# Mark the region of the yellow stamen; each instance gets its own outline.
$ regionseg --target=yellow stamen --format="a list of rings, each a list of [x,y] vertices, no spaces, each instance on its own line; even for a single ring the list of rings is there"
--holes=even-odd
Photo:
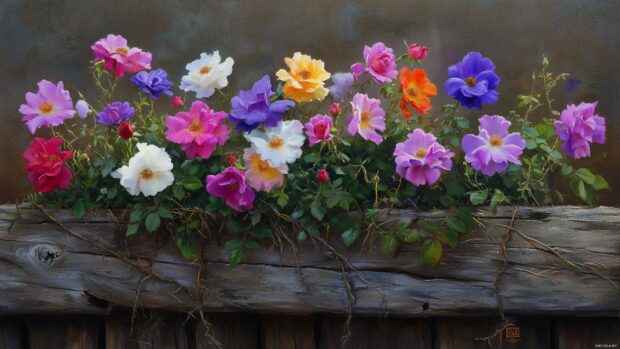
[[[128,53],[128,49],[123,47],[119,48],[118,47],[115,51],[115,52],[123,55],[127,55]]]
[[[370,127],[370,123],[371,117],[369,112],[362,112],[360,118],[360,127],[364,128],[368,128]]]
[[[270,169],[268,162],[261,160],[259,160],[258,168],[262,171],[265,171]]]
[[[491,136],[489,141],[488,144],[491,147],[500,147],[503,145],[503,141],[502,138],[496,135],[492,136]]]
[[[54,110],[54,106],[50,103],[48,102],[44,102],[44,103],[40,105],[39,109],[42,114],[49,114]]]
[[[148,180],[152,178],[153,178],[154,174],[151,169],[145,168],[140,173],[140,177],[143,179]]]
[[[310,72],[306,70],[301,70],[303,71],[299,72],[299,79],[302,80],[306,80],[310,78],[311,74]]]
[[[200,69],[200,73],[204,75],[204,74],[208,74],[211,70],[211,67],[207,66],[205,66]]]
[[[424,158],[427,154],[427,150],[422,148],[420,148],[416,151],[415,156],[417,158]]]
[[[476,79],[473,77],[469,77],[465,79],[466,84],[470,87],[472,87],[476,85]]]
[[[189,126],[188,127],[188,132],[195,136],[195,135],[200,134],[201,130],[202,130],[202,126],[201,122],[197,119],[193,119]]]
[[[268,146],[273,149],[277,149],[281,148],[284,144],[284,140],[282,138],[278,137],[274,137],[269,141]]]

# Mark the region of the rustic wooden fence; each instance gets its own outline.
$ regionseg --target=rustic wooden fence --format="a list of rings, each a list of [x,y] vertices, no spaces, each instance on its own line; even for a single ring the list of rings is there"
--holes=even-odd
[[[205,324],[209,322],[213,336],[227,348],[340,348],[348,311],[354,314],[345,348],[616,348],[620,347],[620,209],[568,207],[518,208],[510,230],[513,209],[481,210],[477,215],[488,227],[470,234],[458,248],[449,251],[436,270],[419,263],[416,247],[404,247],[394,257],[342,247],[336,239],[329,239],[334,249],[308,243],[280,251],[268,248],[249,251],[244,262],[232,271],[226,263],[225,234],[204,244],[201,260],[183,261],[164,234],[124,238],[114,217],[107,212],[92,212],[82,219],[75,219],[70,212],[26,207],[0,206],[0,348],[209,348]],[[397,211],[387,215],[422,217],[424,213]],[[508,238],[505,249],[497,241]]]

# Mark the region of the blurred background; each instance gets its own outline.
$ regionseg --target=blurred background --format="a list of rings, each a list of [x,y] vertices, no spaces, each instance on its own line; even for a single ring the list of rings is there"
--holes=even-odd
[[[433,100],[434,109],[451,100],[443,90],[448,66],[458,62],[469,50],[479,51],[493,60],[501,78],[499,103],[483,109],[484,113],[506,115],[517,103],[515,95],[529,89],[532,71],[540,69],[543,54],[547,55],[553,72],[571,72],[571,84],[560,85],[556,94],[556,109],[562,109],[566,103],[599,100],[598,113],[607,118],[607,144],[592,146],[593,158],[577,161],[578,166],[588,166],[606,177],[613,190],[602,193],[601,204],[620,205],[620,152],[614,152],[620,141],[620,0],[518,1],[461,1],[445,0],[423,1],[347,1],[325,0],[304,1],[246,0],[148,0],[0,0],[0,203],[13,202],[32,190],[23,173],[22,153],[32,137],[23,124],[18,109],[27,91],[35,91],[38,80],[63,81],[75,100],[77,89],[91,96],[93,91],[88,71],[92,43],[109,33],[120,34],[127,38],[130,46],[137,46],[153,53],[153,67],[167,70],[172,81],[178,84],[188,62],[197,58],[201,52],[219,50],[223,57],[234,57],[235,65],[230,81],[232,89],[245,88],[266,73],[272,75],[284,65],[283,58],[298,50],[324,60],[329,72],[346,71],[351,64],[361,60],[363,46],[381,40],[401,53],[405,50],[403,41],[421,43],[429,47],[429,55],[424,64],[432,81],[439,87],[439,96]],[[480,117],[481,111],[469,112],[472,117]],[[128,78],[122,83],[129,86]]]

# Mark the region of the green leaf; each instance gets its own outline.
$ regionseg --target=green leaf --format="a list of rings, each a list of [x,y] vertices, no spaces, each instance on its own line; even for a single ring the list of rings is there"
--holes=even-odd
[[[315,153],[310,153],[303,157],[304,162],[308,163],[312,163],[316,162],[320,160],[319,156]]]
[[[420,251],[420,256],[423,262],[429,265],[433,268],[437,266],[441,258],[443,251],[441,244],[437,241],[431,240],[426,240],[423,244]]]
[[[301,230],[301,232],[300,230],[297,236],[297,240],[301,242],[307,240],[307,235],[305,231]]]
[[[272,229],[267,226],[263,225],[259,225],[257,226],[251,227],[250,231],[250,235],[258,239],[262,239],[269,238],[272,236]]]
[[[591,171],[586,168],[581,168],[575,171],[575,175],[580,178],[586,183],[592,185],[596,181],[596,177],[595,176]]]
[[[139,222],[142,220],[143,216],[143,211],[140,209],[135,209],[131,211],[130,218],[130,222],[133,223]]]
[[[147,230],[147,231],[151,232],[151,233],[156,231],[159,227],[161,223],[161,221],[160,217],[157,213],[153,212],[147,215],[145,222],[145,226]]]
[[[199,189],[203,187],[203,185],[199,178],[195,177],[187,177],[180,181],[180,183],[184,188],[192,191],[195,190]]]
[[[471,227],[474,223],[472,212],[470,208],[466,207],[461,207],[457,209],[457,213],[459,217],[462,220],[466,227]]]
[[[496,189],[491,199],[490,206],[494,208],[495,207],[504,202],[507,202],[507,199],[503,192],[500,190]]]
[[[420,230],[407,228],[405,229],[400,229],[398,232],[398,237],[403,241],[407,243],[411,243],[418,242],[421,238]]]
[[[226,241],[224,246],[227,251],[231,251],[239,249],[244,245],[244,242],[242,240],[235,239]]]
[[[454,196],[458,196],[464,194],[465,190],[464,186],[459,182],[453,181],[446,183],[446,188],[448,195]]]
[[[177,238],[176,241],[177,246],[179,249],[182,255],[185,259],[189,259],[195,256],[195,251],[196,247],[193,242],[189,239]]]
[[[168,219],[172,219],[174,218],[171,211],[167,207],[161,206],[160,206],[158,211],[158,215],[162,218]]]
[[[387,234],[383,236],[381,243],[381,249],[382,253],[387,254],[389,255],[394,253],[396,250],[398,246],[398,242],[394,235],[392,234]]]
[[[256,249],[260,248],[260,245],[254,240],[246,240],[244,244],[245,247],[251,249]]]
[[[461,233],[465,233],[466,229],[465,225],[461,219],[455,216],[452,216],[447,218],[447,226],[457,232]]]
[[[595,190],[609,189],[609,185],[607,181],[601,175],[597,175],[596,174],[594,184],[593,182],[591,186]]]
[[[573,167],[569,165],[562,165],[561,170],[562,175],[566,176],[572,173],[573,169]]]
[[[584,181],[580,180],[579,180],[577,188],[577,193],[579,197],[582,201],[587,202],[588,200],[588,195],[585,186]]]
[[[312,216],[319,221],[322,221],[326,213],[319,200],[316,200],[311,203],[311,208],[310,206]]]
[[[78,199],[73,206],[73,210],[74,216],[77,218],[82,218],[85,212],[85,207],[84,203],[82,199]]]
[[[438,230],[435,235],[440,241],[445,243],[452,247],[456,246],[458,242],[458,235],[457,231],[448,228],[446,228]]]
[[[552,138],[555,133],[555,130],[553,126],[549,124],[542,123],[535,126],[535,127],[541,138],[546,139]]]
[[[472,192],[470,195],[470,202],[474,205],[480,205],[486,202],[488,195],[489,194],[485,191],[475,191],[477,192]]]
[[[260,223],[261,219],[261,213],[258,211],[256,211],[251,214],[251,223],[254,227],[255,226],[259,223]]]
[[[126,236],[130,236],[134,235],[138,233],[140,227],[140,223],[132,223],[127,225]]]
[[[228,257],[228,261],[230,265],[230,267],[235,267],[243,260],[244,256],[243,249],[239,248],[231,251]]]
[[[291,217],[296,220],[302,217],[304,213],[304,211],[303,209],[299,209],[295,211],[291,214]]]
[[[281,208],[283,208],[288,204],[289,198],[287,194],[283,193],[282,193],[278,196],[277,203]]]
[[[343,232],[341,236],[344,243],[347,247],[351,246],[359,236],[360,234],[360,229],[356,227],[352,227],[354,228],[349,229],[344,232]]]

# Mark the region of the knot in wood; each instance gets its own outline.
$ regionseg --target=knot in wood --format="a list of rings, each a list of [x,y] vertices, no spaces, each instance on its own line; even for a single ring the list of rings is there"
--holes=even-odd
[[[38,264],[42,265],[51,266],[58,262],[61,258],[62,254],[60,250],[54,246],[50,245],[38,245],[33,248],[33,252],[32,254],[33,258]]]

